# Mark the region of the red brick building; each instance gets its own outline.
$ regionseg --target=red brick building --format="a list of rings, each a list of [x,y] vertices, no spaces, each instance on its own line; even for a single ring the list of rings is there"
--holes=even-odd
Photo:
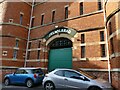
[[[111,67],[112,74],[111,72],[113,86],[118,87],[116,88],[120,89],[120,1],[118,0],[117,0],[114,2],[111,0],[107,1],[106,1],[105,5],[106,15],[106,25],[108,33],[108,37],[106,38],[108,38],[109,50],[109,55]]]
[[[0,37],[2,41],[1,47],[2,55],[1,57],[3,72],[9,71],[14,68],[23,67],[25,66],[30,67],[40,67],[48,71],[52,70],[55,68],[67,68],[82,69],[94,74],[107,80],[108,80],[108,61],[106,45],[107,45],[105,28],[104,15],[106,14],[107,20],[106,23],[107,27],[107,31],[109,31],[108,25],[110,18],[114,18],[111,23],[113,28],[118,28],[114,30],[118,33],[118,34],[114,34],[114,31],[111,37],[108,35],[109,50],[111,66],[112,70],[111,71],[113,75],[119,79],[119,52],[119,38],[117,40],[115,37],[113,44],[118,45],[113,47],[116,48],[117,57],[113,58],[112,54],[116,53],[111,53],[112,49],[111,49],[111,42],[110,42],[112,36],[118,35],[119,37],[119,22],[116,21],[120,18],[116,14],[115,18],[109,16],[111,12],[110,7],[113,5],[106,3],[106,13],[104,11],[103,2],[97,1],[95,2],[40,2],[31,3],[25,2],[2,2],[0,5],[1,14],[0,27],[1,33]],[[119,4],[117,8],[115,3],[115,8],[111,11],[118,10],[117,14],[119,14]],[[117,86],[114,81],[113,81],[117,88],[119,84]],[[117,83],[120,80],[116,80]],[[116,24],[114,27],[114,22]]]

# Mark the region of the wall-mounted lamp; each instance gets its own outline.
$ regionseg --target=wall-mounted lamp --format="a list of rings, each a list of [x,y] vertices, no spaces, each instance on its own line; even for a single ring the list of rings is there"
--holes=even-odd
[[[58,28],[58,26],[55,26],[55,28]]]

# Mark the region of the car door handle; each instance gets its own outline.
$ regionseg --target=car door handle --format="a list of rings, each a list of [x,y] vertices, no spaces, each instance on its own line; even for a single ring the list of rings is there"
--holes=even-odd
[[[68,81],[67,77],[66,79],[65,77],[64,80]]]

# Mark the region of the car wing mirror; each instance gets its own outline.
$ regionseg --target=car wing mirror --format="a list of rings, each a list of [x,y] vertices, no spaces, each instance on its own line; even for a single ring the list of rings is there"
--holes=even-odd
[[[15,72],[12,74],[15,75],[17,73]]]

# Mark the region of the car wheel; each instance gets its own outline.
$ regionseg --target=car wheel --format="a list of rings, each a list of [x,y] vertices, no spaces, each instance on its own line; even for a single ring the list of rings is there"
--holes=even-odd
[[[7,77],[4,81],[4,83],[6,86],[10,85],[10,81]]]
[[[97,87],[91,87],[87,90],[103,90],[101,88]]]
[[[26,81],[26,85],[29,89],[30,88],[33,86],[33,81],[30,79]]]
[[[54,84],[51,82],[46,82],[44,87],[45,89],[46,90],[54,90],[55,88]]]

